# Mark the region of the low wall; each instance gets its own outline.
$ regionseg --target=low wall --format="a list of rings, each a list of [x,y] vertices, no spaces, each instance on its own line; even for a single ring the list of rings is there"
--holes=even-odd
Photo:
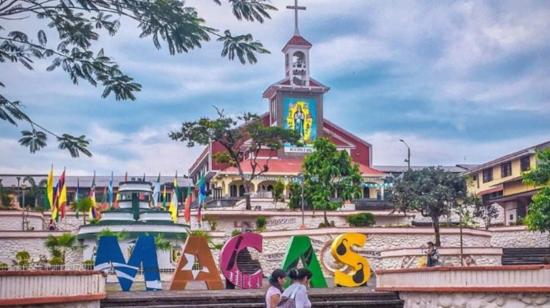
[[[262,211],[232,210],[202,210],[203,217],[212,217],[216,222],[216,229],[231,234],[232,230],[237,229],[252,229],[256,228],[256,220],[258,216],[265,216],[268,230],[273,231],[292,230],[299,229],[302,224],[302,211],[278,211],[274,210]],[[376,225],[410,225],[411,216],[398,213],[392,213],[388,210],[382,211],[370,211],[375,217]],[[364,212],[356,211],[331,211],[327,212],[328,222],[332,222],[339,227],[349,227],[346,218],[350,215]],[[319,224],[324,223],[323,211],[304,211],[304,224],[306,228],[318,228]],[[198,226],[197,215],[193,210],[191,221],[191,227]],[[211,229],[209,222],[204,218],[202,223],[205,229]],[[183,217],[180,217],[180,223],[185,223]]]
[[[407,248],[405,249],[392,249],[381,252],[379,269],[418,268],[420,263],[421,259],[426,257],[425,248]],[[483,265],[501,265],[502,257],[502,248],[480,247],[465,247],[463,250],[463,261],[466,266]],[[460,255],[460,247],[444,247],[437,250],[440,256],[439,260],[443,266],[462,266]]]
[[[48,250],[45,246],[45,241],[49,235],[58,236],[63,234],[63,232],[33,231],[35,232],[27,231],[0,231],[0,241],[1,245],[0,254],[0,261],[11,265],[17,252],[24,250],[29,252],[32,260],[38,260],[41,254],[49,259],[51,256]],[[66,265],[82,264],[82,250],[76,249],[75,250],[67,251],[66,258]]]
[[[365,256],[373,269],[385,268],[381,261],[381,253],[387,250],[399,248],[410,248],[417,249],[433,239],[433,230],[429,228],[331,228],[284,231],[272,231],[262,232],[263,240],[263,252],[259,255],[251,248],[252,257],[260,260],[264,273],[268,273],[281,266],[292,236],[297,235],[309,235],[317,257],[321,259],[321,263],[325,263],[328,268],[324,268],[325,274],[331,274],[329,269],[335,266],[329,247],[335,237],[343,233],[362,233],[367,235],[367,241],[364,247],[356,249],[359,254]],[[490,233],[483,231],[466,229],[464,233],[464,239],[465,247],[488,247],[490,242]],[[443,242],[457,247],[459,241],[459,229],[445,228],[441,230]],[[230,236],[222,232],[210,232],[215,243],[223,243]],[[490,264],[498,261],[486,261]],[[212,251],[216,256],[218,251]]]
[[[550,266],[538,265],[525,265],[521,266],[485,266],[463,267],[440,267],[417,269],[377,270],[376,291],[397,291],[405,303],[404,307],[526,307],[546,307],[550,302]]]
[[[507,227],[496,227],[488,229],[492,233],[491,244],[493,247],[514,248],[523,248],[530,247],[528,248],[538,247],[545,248],[550,247],[550,234],[547,232],[544,233],[540,232],[533,232],[528,230],[526,226],[511,226]]]
[[[8,306],[46,304],[56,307],[69,306],[73,307],[77,306],[82,307],[99,307],[99,301],[106,297],[105,286],[105,277],[101,272],[93,271],[0,271],[0,306]]]
[[[39,231],[43,230],[44,222],[43,214],[39,212],[26,212],[22,210],[0,210],[0,230],[13,231],[24,231],[23,221],[24,216],[28,222],[28,228],[31,230]]]

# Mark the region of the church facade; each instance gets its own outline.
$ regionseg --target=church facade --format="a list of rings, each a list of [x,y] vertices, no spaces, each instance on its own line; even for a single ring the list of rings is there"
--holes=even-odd
[[[331,89],[310,76],[310,59],[309,54],[312,44],[299,34],[296,23],[295,33],[282,49],[285,57],[285,78],[267,87],[263,94],[269,105],[268,111],[260,117],[265,126],[278,126],[296,131],[300,137],[300,146],[285,144],[283,148],[276,152],[266,151],[257,160],[260,166],[267,166],[267,171],[250,181],[252,197],[270,197],[270,192],[277,181],[282,181],[285,185],[293,181],[297,181],[301,172],[304,156],[311,152],[314,140],[321,137],[327,138],[333,142],[339,150],[347,151],[353,161],[359,164],[365,183],[363,193],[364,199],[380,199],[383,195],[385,173],[372,168],[373,146],[324,117],[324,95]],[[189,170],[189,175],[196,183],[200,176],[204,175],[214,198],[240,197],[244,195],[244,185],[235,167],[220,164],[213,160],[214,154],[224,150],[221,145],[214,142],[205,148]],[[245,175],[252,172],[251,164],[246,159],[241,164]]]

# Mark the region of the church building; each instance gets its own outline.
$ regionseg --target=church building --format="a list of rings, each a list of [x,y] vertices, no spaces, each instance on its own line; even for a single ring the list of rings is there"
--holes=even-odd
[[[299,34],[297,16],[299,8],[305,11],[305,7],[295,6],[287,7],[295,11],[295,32],[282,49],[285,59],[285,78],[268,86],[262,96],[268,103],[268,111],[260,116],[265,126],[278,126],[297,131],[301,138],[301,146],[285,144],[283,148],[275,153],[266,153],[264,157],[257,157],[258,166],[267,166],[267,171],[250,181],[252,197],[265,198],[271,197],[270,191],[278,180],[286,184],[296,180],[301,172],[304,156],[311,152],[313,141],[320,137],[329,138],[341,151],[347,151],[354,162],[358,163],[365,182],[363,193],[365,199],[380,199],[383,194],[384,173],[372,167],[373,150],[372,145],[324,117],[324,95],[330,88],[311,77],[310,52],[312,44]],[[244,196],[244,186],[236,168],[218,163],[212,158],[216,153],[224,150],[221,145],[214,142],[205,148],[189,170],[189,175],[196,183],[201,175],[205,175],[213,198],[227,198]],[[251,164],[246,159],[241,164],[245,174],[252,172]]]

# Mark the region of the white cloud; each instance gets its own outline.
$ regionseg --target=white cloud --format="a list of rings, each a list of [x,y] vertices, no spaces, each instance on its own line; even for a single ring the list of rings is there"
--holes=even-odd
[[[48,147],[34,154],[29,153],[27,149],[20,146],[16,140],[0,138],[0,165],[0,173],[47,173],[52,162],[57,171],[66,166],[68,175],[90,175],[95,169],[99,175],[105,175],[113,171],[118,174],[123,174],[127,172],[131,174],[140,174],[144,173],[151,174],[173,174],[177,169],[179,174],[185,174],[192,163],[198,156],[202,148],[198,147],[190,149],[180,142],[171,141],[168,137],[168,132],[172,129],[177,129],[176,125],[167,125],[155,127],[146,126],[135,132],[127,134],[111,130],[92,123],[89,137],[93,140],[90,149],[94,156],[90,158],[84,157],[76,159],[70,158],[68,153],[57,149],[55,143],[51,141]]]
[[[406,158],[407,150],[404,144],[398,140],[403,138],[409,145],[411,149],[411,165],[441,165],[474,164],[483,163],[496,158],[549,140],[548,135],[533,135],[522,138],[485,142],[487,141],[478,141],[443,138],[434,138],[412,133],[404,134],[400,133],[378,132],[373,134],[363,135],[364,139],[373,145],[373,165],[405,165],[404,159]]]

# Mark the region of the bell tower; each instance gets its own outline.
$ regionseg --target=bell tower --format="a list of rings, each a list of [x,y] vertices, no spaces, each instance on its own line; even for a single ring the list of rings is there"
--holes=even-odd
[[[264,91],[263,96],[269,103],[269,124],[293,130],[300,136],[300,145],[286,144],[279,155],[288,156],[302,155],[312,151],[312,143],[318,137],[322,136],[323,130],[323,95],[330,89],[312,78],[310,74],[310,51],[312,44],[300,35],[298,24],[298,10],[306,10],[306,7],[298,6],[298,0],[294,0],[294,6],[286,6],[294,11],[294,33],[282,50],[285,57],[285,79],[271,85]]]

